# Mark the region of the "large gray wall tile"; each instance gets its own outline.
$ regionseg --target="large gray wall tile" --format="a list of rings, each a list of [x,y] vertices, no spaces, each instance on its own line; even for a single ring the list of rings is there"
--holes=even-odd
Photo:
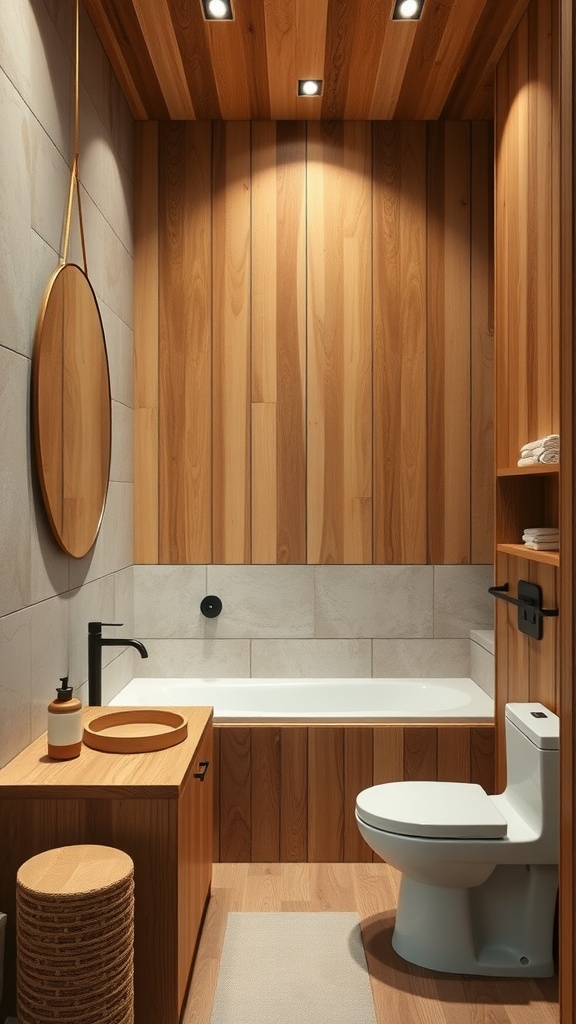
[[[56,687],[60,686],[61,677],[69,675],[68,646],[68,619],[69,611],[67,601],[60,597],[55,597],[34,605],[29,610],[31,633],[31,723],[32,735],[36,736],[47,728],[46,718],[48,705],[56,696]],[[79,685],[70,679],[70,685],[75,686]]]
[[[490,697],[494,698],[495,684],[495,656],[479,644],[470,640],[470,676]]]
[[[0,462],[0,541],[2,553],[2,570],[0,574],[0,614],[12,613],[30,603],[31,587],[31,500],[28,473],[29,446],[28,401],[30,361],[24,357],[0,346],[0,432],[2,456]]]
[[[25,138],[29,144],[30,126],[29,111],[0,69],[0,123],[2,127],[2,143],[0,147],[0,304],[0,345],[26,355],[31,355],[29,328],[29,302],[31,265],[30,204],[30,152],[22,143]]]
[[[246,678],[250,676],[250,641],[241,639],[234,640],[192,639],[153,639],[146,642],[149,658],[135,663],[134,670],[135,677],[180,678]]]
[[[373,644],[373,677],[404,678],[453,678],[470,677],[470,642],[463,639],[447,640],[414,639],[398,640],[388,640],[374,639]]]
[[[487,592],[493,581],[493,566],[477,565],[448,565],[434,567],[434,637],[456,638],[461,637],[469,638],[470,630],[476,628],[489,629],[493,628],[493,599]]]
[[[0,766],[6,764],[32,740],[31,728],[30,701],[31,695],[31,630],[29,609],[24,609],[0,619]]]
[[[199,610],[201,600],[206,596],[206,566],[138,565],[134,567],[134,584],[135,630],[140,637],[179,638],[203,637],[205,620]]]
[[[219,596],[223,603],[223,610],[218,618],[206,621],[206,635],[222,638],[227,637],[265,638],[314,637],[314,568],[310,566],[209,566],[207,568],[207,593]]]
[[[251,676],[257,678],[370,678],[372,671],[372,645],[370,640],[304,640],[300,639],[276,640],[262,640],[252,639],[251,644]]]
[[[429,566],[316,566],[315,571],[315,637],[429,637],[433,636],[432,603],[433,569]]]

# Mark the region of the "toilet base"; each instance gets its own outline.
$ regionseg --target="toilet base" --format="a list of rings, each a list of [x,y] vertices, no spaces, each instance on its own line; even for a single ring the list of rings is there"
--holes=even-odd
[[[488,976],[547,977],[554,974],[553,945],[554,918],[558,885],[558,869],[556,865],[498,865],[485,883],[473,888],[462,889],[427,885],[402,875],[398,907],[392,946],[401,957],[414,964],[437,971]]]

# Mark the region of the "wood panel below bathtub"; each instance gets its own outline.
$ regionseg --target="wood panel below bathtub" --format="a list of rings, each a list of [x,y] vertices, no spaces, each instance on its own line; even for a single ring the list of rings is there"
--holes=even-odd
[[[460,782],[469,777],[471,768],[471,729],[464,726],[451,729],[439,729],[437,733],[437,777],[439,781]]]
[[[477,727],[470,730],[470,774],[469,781],[478,784],[488,793],[494,793],[496,789],[495,768],[495,728]]]
[[[335,862],[339,863],[343,861],[344,849],[344,728],[309,728],[308,733],[308,861]]]
[[[479,783],[488,792],[494,792],[494,725],[367,725],[356,726],[216,726],[215,748],[220,754],[215,758],[214,861],[237,862],[358,862],[372,859],[372,853],[361,839],[354,818],[355,797],[362,789],[386,782],[421,779]]]
[[[372,860],[372,852],[361,836],[355,820],[355,802],[357,794],[373,784],[374,770],[373,741],[373,729],[369,727],[357,727],[344,730],[344,757],[343,856],[344,862],[354,863]]]
[[[223,861],[242,862],[249,862],[251,857],[252,812],[251,795],[252,754],[251,749],[252,729],[232,727],[221,732],[220,741],[219,785],[220,803],[217,812],[220,822],[219,828],[220,842],[219,859]]]
[[[404,761],[404,729],[400,726],[378,726],[373,728],[373,784],[382,784],[403,779]]]
[[[438,728],[421,727],[409,727],[404,730],[404,761],[402,778],[408,781],[424,781],[437,779],[437,762]]]
[[[251,862],[278,862],[280,858],[280,726],[251,731],[251,770],[250,774],[252,819],[251,838]]]
[[[304,727],[281,729],[280,749],[280,861],[290,863],[308,862],[308,729]]]

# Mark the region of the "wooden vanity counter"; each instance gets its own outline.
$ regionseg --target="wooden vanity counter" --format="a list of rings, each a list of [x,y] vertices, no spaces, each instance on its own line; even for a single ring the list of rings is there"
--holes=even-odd
[[[79,758],[62,762],[48,760],[45,733],[0,770],[0,827],[4,836],[0,877],[0,909],[8,913],[3,1013],[15,1015],[15,916],[16,874],[20,865],[36,854],[55,847],[86,843],[113,846],[131,855],[135,868],[135,1018],[138,1024],[178,1024],[205,908],[209,898],[212,868],[212,707],[173,708],[188,719],[188,735],[182,742],[164,750],[132,754],[105,753],[84,746]],[[84,722],[111,711],[109,707],[88,708],[83,713]],[[209,762],[207,772],[199,762]]]

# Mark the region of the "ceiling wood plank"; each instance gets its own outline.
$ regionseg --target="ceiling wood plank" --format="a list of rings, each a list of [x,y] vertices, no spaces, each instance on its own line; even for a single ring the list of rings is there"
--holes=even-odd
[[[485,4],[485,0],[453,0],[453,4],[447,5],[448,17],[433,60],[429,66],[424,90],[419,94],[415,117],[438,118],[445,104],[455,77],[461,71],[463,55],[467,52]],[[423,17],[427,14],[425,6]]]
[[[233,22],[206,22],[199,0],[85,0],[85,5],[120,82],[132,112],[137,119],[226,120],[343,120],[480,119],[493,117],[493,80],[496,63],[530,0],[453,0],[449,3],[427,0],[420,22],[392,22],[392,0],[236,0]],[[296,96],[297,78],[323,78],[323,96],[309,98]]]
[[[392,120],[394,116],[408,63],[418,28],[415,22],[406,23],[394,22],[390,19],[383,41],[378,69],[375,78],[372,98],[369,109],[369,117],[374,120]]]
[[[84,0],[86,9],[100,38],[118,78],[132,113],[136,119],[167,119],[169,114],[132,1],[119,5],[112,0]]]
[[[266,33],[262,0],[244,0],[240,11],[237,3],[235,20],[231,22],[209,23],[208,27],[211,51],[220,103],[221,118],[227,120],[270,119],[270,106],[266,60]]]
[[[320,118],[322,101],[320,97],[297,97],[297,84],[299,79],[323,79],[328,0],[318,0],[313,4],[306,0],[286,0],[265,4],[266,42],[271,118],[277,120],[316,120]]]
[[[209,120],[221,118],[220,107],[208,34],[208,27],[203,15],[201,6],[199,2],[183,5],[180,0],[167,0],[171,18],[174,25],[190,95],[193,99],[193,106],[198,120]]]
[[[486,119],[493,119],[494,75],[496,67],[508,42],[529,4],[530,0],[515,0],[505,4],[498,0],[486,0],[483,13],[478,23],[477,30],[463,58],[461,70],[456,78],[442,113],[443,118],[452,119],[465,118],[473,120]]]
[[[345,106],[348,83],[351,71],[351,50],[350,41],[353,36],[355,24],[355,9],[345,0],[330,0],[328,7],[324,69],[324,91],[322,101],[322,119],[327,120],[341,119]]]
[[[168,5],[167,0],[157,0],[156,4],[151,5],[144,0],[134,0],[136,15],[167,106],[170,118],[174,120],[181,119],[192,119],[190,113],[194,111],[194,105],[188,85],[174,26]]]
[[[379,0],[359,0],[354,13],[353,30],[348,45],[350,53],[346,94],[344,101],[344,119],[354,119],[358,117],[358,112],[371,109],[375,85],[377,79],[384,40],[391,22],[391,8],[394,0],[387,0],[387,4]]]

